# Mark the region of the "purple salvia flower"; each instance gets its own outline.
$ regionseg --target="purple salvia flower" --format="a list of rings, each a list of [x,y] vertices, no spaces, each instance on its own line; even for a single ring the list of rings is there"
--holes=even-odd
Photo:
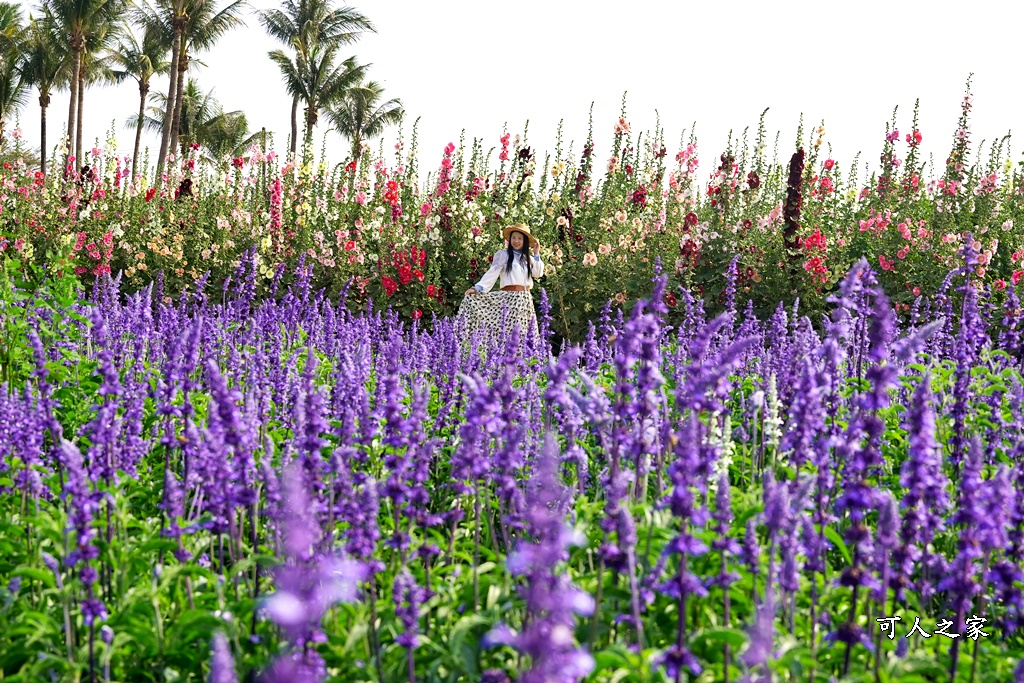
[[[218,631],[213,636],[211,647],[210,672],[206,683],[238,683],[238,678],[235,670],[235,666],[229,642],[222,632]]]
[[[879,574],[879,582],[873,593],[874,599],[884,608],[889,585],[890,555],[898,545],[899,541],[898,534],[900,519],[895,498],[890,491],[883,491],[881,497],[876,534],[876,559],[875,564]]]
[[[324,638],[320,623],[328,608],[339,602],[353,602],[357,597],[358,586],[367,576],[366,567],[358,561],[341,557],[315,554],[314,549],[319,540],[320,528],[310,507],[303,474],[298,463],[293,463],[284,472],[285,506],[280,521],[284,563],[275,570],[275,592],[265,599],[262,608],[267,617],[281,628],[292,650],[281,657],[295,664],[297,672],[321,681],[326,674],[324,662],[312,646]]]
[[[522,683],[576,683],[589,674],[594,666],[594,661],[587,651],[574,643],[573,633],[576,623],[575,615],[588,616],[594,612],[594,602],[590,595],[572,585],[568,575],[558,567],[568,559],[568,547],[582,541],[566,522],[568,492],[558,478],[559,465],[553,438],[549,435],[544,451],[538,457],[529,487],[528,504],[525,516],[528,539],[522,539],[508,557],[507,564],[510,574],[524,578],[519,590],[526,602],[529,618],[523,631],[517,634],[503,625],[492,630],[485,639],[493,645],[509,645],[530,658],[531,666],[519,679]]]
[[[409,665],[412,670],[412,652],[418,645],[419,622],[420,614],[419,609],[426,596],[424,589],[418,584],[408,569],[404,569],[395,576],[393,587],[393,602],[395,606],[395,615],[403,626],[403,632],[397,636],[396,642],[409,651]],[[410,681],[416,681],[413,674]]]
[[[904,600],[906,590],[912,587],[909,579],[915,567],[920,566],[924,570],[915,588],[926,598],[933,593],[933,581],[943,572],[942,559],[928,550],[936,536],[945,526],[944,517],[949,506],[946,477],[943,471],[941,453],[935,435],[935,416],[929,376],[925,375],[920,381],[911,400],[906,423],[908,439],[908,457],[901,468],[900,483],[904,490],[901,499],[902,520],[899,545],[893,550],[893,571],[892,583],[896,599]]]

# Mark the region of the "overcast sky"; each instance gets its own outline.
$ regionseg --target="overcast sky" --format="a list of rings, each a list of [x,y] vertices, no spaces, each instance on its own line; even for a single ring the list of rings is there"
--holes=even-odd
[[[834,157],[846,167],[856,152],[876,167],[886,125],[896,105],[901,139],[898,156],[906,155],[901,135],[910,130],[914,100],[919,98],[923,150],[941,164],[949,150],[967,75],[973,71],[972,140],[976,143],[1024,129],[1020,34],[1024,11],[1018,3],[986,0],[956,4],[900,0],[827,3],[804,0],[701,2],[637,0],[597,3],[584,0],[519,0],[511,2],[452,0],[357,0],[353,2],[379,29],[351,48],[360,61],[372,63],[371,76],[385,85],[387,96],[401,98],[408,114],[406,137],[418,116],[422,168],[435,168],[446,142],[458,142],[460,132],[485,139],[485,150],[497,144],[505,122],[514,136],[529,119],[529,143],[541,152],[554,150],[558,121],[563,118],[565,147],[572,140],[577,158],[586,135],[588,112],[592,102],[599,164],[607,156],[623,93],[627,91],[627,117],[634,132],[653,128],[657,110],[673,155],[682,131],[695,123],[704,170],[724,148],[730,128],[737,136],[748,126],[753,140],[761,110],[770,108],[766,119],[771,141],[780,130],[780,158],[792,152],[800,113],[808,130],[824,120]],[[244,110],[252,128],[274,130],[279,151],[286,147],[291,103],[266,52],[276,48],[250,13],[247,27],[227,35],[213,51],[197,56],[208,65],[192,74],[229,110]],[[134,134],[123,126],[139,105],[135,84],[90,89],[86,96],[86,141],[103,140],[113,120],[120,151],[130,153]],[[51,141],[66,124],[68,93],[54,95],[49,112]],[[20,116],[26,138],[38,145],[39,110],[35,92]],[[328,156],[341,162],[345,149],[337,134],[328,134]],[[254,10],[274,7],[276,0],[251,0]],[[155,155],[159,140],[147,136],[144,141]],[[323,116],[315,137],[318,145],[326,130]],[[386,148],[391,151],[396,131],[385,133]],[[165,77],[153,86],[166,92]],[[1018,143],[1012,158],[1022,160]]]

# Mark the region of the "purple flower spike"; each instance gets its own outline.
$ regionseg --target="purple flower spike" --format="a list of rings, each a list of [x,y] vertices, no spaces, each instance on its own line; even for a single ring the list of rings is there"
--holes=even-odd
[[[210,663],[210,672],[206,683],[238,683],[234,662],[228,640],[221,631],[214,634],[212,641],[212,653]]]
[[[504,625],[497,627],[484,638],[490,645],[507,645],[530,657],[531,667],[518,679],[523,683],[575,683],[593,671],[594,660],[586,650],[576,645],[573,633],[576,623],[575,615],[590,616],[595,608],[593,597],[575,587],[559,565],[568,559],[568,547],[583,542],[566,522],[568,494],[558,475],[559,464],[553,437],[548,435],[544,450],[535,464],[534,475],[529,484],[526,515],[529,540],[523,540],[509,556],[507,563],[510,573],[523,579],[519,589],[525,599],[530,616],[523,631],[517,634]]]

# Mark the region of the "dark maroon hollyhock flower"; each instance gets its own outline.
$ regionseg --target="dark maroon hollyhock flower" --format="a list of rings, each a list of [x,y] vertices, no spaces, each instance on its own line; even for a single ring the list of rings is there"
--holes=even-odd
[[[801,188],[804,163],[804,151],[802,147],[791,156],[787,186],[787,193],[783,212],[784,224],[783,235],[784,245],[790,252],[790,259],[791,265],[801,259],[798,252],[800,245],[798,236],[800,225],[800,216],[802,204]]]

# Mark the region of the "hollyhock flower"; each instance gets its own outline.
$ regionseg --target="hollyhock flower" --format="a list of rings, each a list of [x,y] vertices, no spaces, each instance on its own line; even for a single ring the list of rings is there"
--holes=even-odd
[[[588,266],[593,266],[597,264],[597,255],[593,252],[587,252],[583,258],[583,265]]]

